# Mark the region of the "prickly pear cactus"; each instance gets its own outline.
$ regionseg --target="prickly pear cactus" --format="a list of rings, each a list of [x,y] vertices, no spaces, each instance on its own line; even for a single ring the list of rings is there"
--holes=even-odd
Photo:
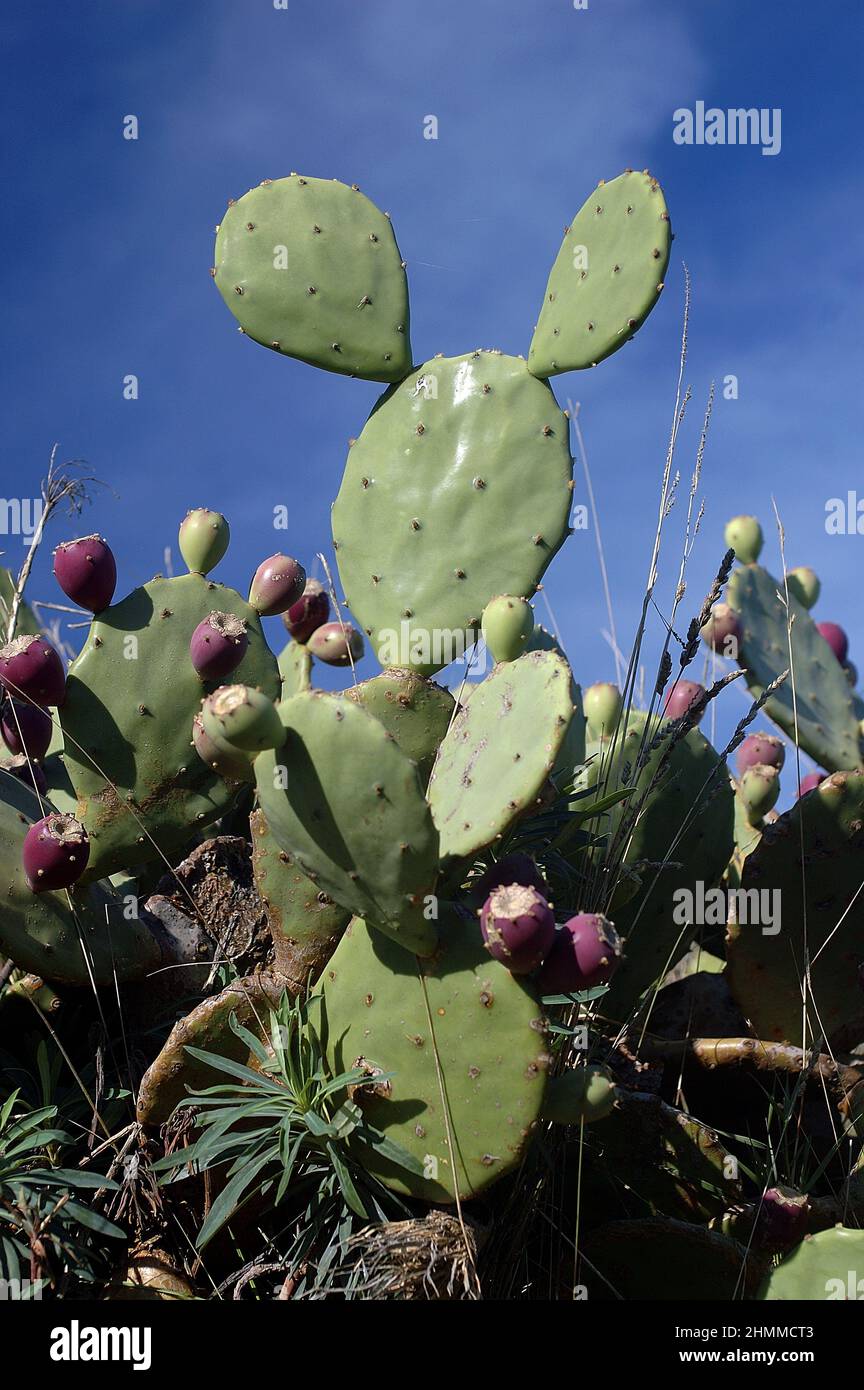
[[[856,1041],[864,1040],[864,1003],[858,983],[858,968],[864,958],[864,907],[860,895],[862,850],[864,846],[864,772],[835,773],[762,832],[761,842],[745,859],[741,883],[745,892],[778,893],[782,915],[773,914],[767,931],[758,923],[730,927],[727,974],[734,996],[760,1038],[801,1043],[803,1022],[802,982],[806,963],[805,942],[810,955],[810,982],[805,1000],[809,1031],[806,1043],[835,1038],[842,1029],[857,1028]],[[766,912],[758,920],[768,926]]]
[[[573,780],[575,769],[584,763],[586,744],[586,720],[581,689],[571,674],[570,695],[573,711],[566,735],[551,775],[556,786],[563,787]],[[565,662],[569,660],[557,639],[540,624],[536,624],[527,648],[528,651],[551,651],[557,653]]]
[[[495,841],[521,813],[529,808],[556,764],[574,711],[571,699],[571,673],[565,660],[555,652],[536,651],[499,666],[474,689],[467,705],[457,716],[441,746],[429,783],[428,800],[441,838],[440,855],[443,861],[466,858]]]
[[[416,763],[422,786],[426,787],[439,746],[447,733],[455,714],[455,702],[449,691],[410,670],[391,669],[345,690],[346,695],[373,715],[393,737],[404,753]]]
[[[778,1266],[769,1272],[756,1295],[759,1301],[834,1301],[847,1300],[860,1301],[864,1295],[864,1231],[838,1226],[805,1237]]]
[[[636,778],[637,794],[611,810],[608,825],[609,837],[614,837],[622,821],[647,791],[647,798],[628,840],[624,864],[641,872],[642,888],[630,901],[614,908],[614,924],[625,940],[624,959],[604,1000],[604,1009],[621,1018],[632,1008],[641,993],[686,953],[692,934],[676,917],[674,893],[684,888],[694,893],[701,882],[707,890],[719,882],[733,851],[733,793],[725,771],[714,776],[718,755],[698,729],[693,729],[675,744],[661,779],[649,793],[649,789],[667,748],[668,738],[659,743]],[[619,737],[612,760],[602,746],[589,743],[585,785],[596,786],[602,761],[606,780],[598,792],[632,784],[647,715],[635,710],[631,712],[625,737]]]
[[[434,922],[425,916],[425,899],[433,892],[438,868],[438,834],[422,792],[416,768],[381,724],[357,704],[337,695],[312,691],[294,696],[279,707],[288,734],[281,750],[259,754],[255,764],[259,800],[274,838],[318,888],[347,910],[364,914],[378,929],[395,937],[407,950],[426,955],[434,950],[437,934]]]
[[[283,649],[278,658],[278,667],[282,680],[282,698],[286,699],[293,695],[311,689],[312,656],[305,644],[290,640]]]
[[[249,817],[252,840],[252,859],[255,884],[265,906],[274,948],[275,967],[278,973],[286,977],[295,991],[304,989],[312,978],[316,978],[335,948],[352,914],[339,906],[299,868],[289,853],[279,847],[271,833],[263,812],[259,808]]]
[[[670,253],[671,231],[668,211],[660,185],[646,172],[628,171],[609,182],[601,182],[580,210],[567,230],[549,279],[527,361],[532,374],[544,378],[566,371],[594,366],[631,339],[655,305],[662,290]]]
[[[193,719],[212,684],[202,684],[189,658],[189,641],[197,625],[214,610],[232,613],[247,622],[248,650],[233,679],[262,689],[271,699],[279,695],[279,678],[275,660],[266,644],[256,612],[234,591],[194,573],[171,579],[156,578],[101,613],[92,623],[85,646],[68,671],[66,699],[60,714],[64,738],[64,760],[77,796],[78,814],[90,835],[91,855],[87,875],[90,882],[155,858],[188,842],[195,830],[217,819],[231,805],[235,794],[190,746]]]
[[[293,174],[287,178],[265,181],[228,205],[217,234],[213,275],[221,295],[247,335],[268,348],[335,372],[385,382],[400,381],[411,368],[408,289],[405,270],[390,221],[356,186]]]
[[[34,801],[32,817],[0,796],[0,955],[9,955],[20,968],[57,983],[89,987],[139,979],[160,964],[161,953],[154,937],[142,922],[125,917],[122,903],[100,885],[67,891],[33,893],[27,884],[22,865],[22,847],[29,825],[42,814]]]
[[[376,1151],[364,1151],[365,1166],[395,1190],[433,1202],[449,1203],[474,1197],[518,1164],[542,1109],[547,1065],[542,1014],[532,990],[486,954],[476,924],[445,911],[439,923],[440,944],[429,960],[420,962],[355,917],[322,976],[327,1059],[334,1073],[364,1065],[388,1078],[373,1090],[355,1093],[368,1121],[424,1164],[425,1176],[416,1178],[404,1169],[391,1167]],[[445,1119],[443,1092],[449,1112]]]
[[[816,762],[830,771],[847,770],[861,765],[860,739],[852,692],[842,669],[806,609],[790,594],[792,659],[790,663],[787,610],[779,595],[785,596],[782,584],[756,563],[736,567],[728,581],[727,602],[740,617],[739,662],[746,670],[749,689],[756,696],[786,668],[791,674],[766,703],[765,711],[790,738],[794,739]]]
[[[547,384],[536,381],[522,360],[495,352],[479,351],[459,357],[432,359],[380,399],[351,450],[333,512],[334,549],[349,608],[370,639],[382,666],[409,667],[428,675],[451,663],[474,639],[485,606],[501,592],[530,598],[548,565],[568,534],[572,472],[567,423]]]

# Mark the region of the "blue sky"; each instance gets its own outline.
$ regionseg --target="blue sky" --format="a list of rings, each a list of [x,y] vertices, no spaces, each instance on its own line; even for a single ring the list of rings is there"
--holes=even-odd
[[[684,259],[694,280],[688,370],[695,396],[678,460],[688,478],[709,382],[737,375],[739,399],[718,398],[706,457],[704,525],[691,568],[686,614],[697,607],[722,554],[722,524],[733,512],[756,512],[768,530],[774,493],[786,527],[789,563],[812,563],[824,581],[816,616],[841,621],[851,634],[851,656],[864,668],[864,626],[854,596],[864,538],[826,536],[825,499],[864,485],[860,444],[862,189],[859,167],[861,7],[771,0],[592,0],[580,11],[568,0],[290,0],[282,11],[269,0],[46,0],[3,7],[2,168],[4,384],[0,496],[35,496],[53,441],[110,484],[75,528],[56,527],[53,540],[99,528],[113,543],[124,590],[154,574],[188,506],[222,509],[233,524],[233,546],[219,576],[244,588],[259,559],[284,545],[306,563],[329,542],[329,506],[341,476],[347,439],[358,433],[379,389],[276,357],[241,336],[209,277],[213,230],[229,197],[292,170],[357,183],[391,215],[410,273],[414,359],[490,345],[524,354],[562,229],[598,180],[629,166],[649,167],[665,187],[676,235],[665,296],[637,339],[597,369],[556,379],[558,399],[579,401],[603,530],[619,637],[629,646],[649,557],[677,371]],[[547,591],[578,677],[585,683],[614,676],[591,531],[572,539],[547,574]],[[677,146],[672,139],[674,109],[696,104],[782,108],[782,151],[772,158],[749,146]],[[671,516],[659,597],[664,603],[676,578],[682,506]],[[53,597],[49,546],[36,567],[33,596]],[[293,527],[273,538],[272,507],[287,503]],[[735,691],[724,695],[723,729],[746,707]],[[139,117],[139,140],[121,138],[126,114]],[[139,377],[139,400],[123,400],[123,377]],[[439,139],[423,140],[426,115],[438,116]],[[765,559],[778,570],[773,528]],[[14,564],[20,542],[0,538]],[[660,639],[655,619],[646,651]]]

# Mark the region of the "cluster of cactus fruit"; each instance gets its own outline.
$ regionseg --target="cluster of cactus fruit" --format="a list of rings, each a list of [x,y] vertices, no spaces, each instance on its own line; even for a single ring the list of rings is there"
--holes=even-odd
[[[257,569],[246,598],[209,577],[228,549],[229,525],[220,513],[197,508],[182,521],[178,543],[189,573],[150,581],[115,603],[116,560],[99,535],[60,545],[53,573],[70,601],[94,615],[83,649],[67,670],[44,636],[15,636],[0,652],[0,732],[20,778],[0,777],[0,951],[47,981],[73,985],[139,981],[165,961],[165,939],[120,911],[117,878],[168,862],[250,796],[254,874],[273,938],[274,978],[295,992],[313,985],[323,996],[325,1046],[335,1073],[360,1065],[387,1079],[364,1094],[371,1124],[422,1161],[420,1177],[368,1152],[369,1171],[399,1192],[438,1204],[473,1198],[520,1163],[540,1124],[608,1118],[619,1093],[605,1069],[555,1053],[547,1026],[599,997],[607,1017],[620,1020],[651,995],[693,940],[672,913],[680,889],[790,888],[782,940],[739,922],[730,927],[728,979],[757,1039],[791,1040],[801,1028],[800,959],[809,948],[815,1000],[811,1037],[830,1043],[860,1020],[854,980],[864,955],[861,912],[853,898],[864,811],[860,705],[841,627],[809,618],[820,584],[810,569],[791,570],[780,585],[758,564],[762,533],[752,517],[729,522],[725,543],[739,563],[701,632],[711,653],[733,660],[782,733],[826,770],[801,779],[797,806],[775,814],[787,742],[765,731],[742,738],[733,778],[698,726],[711,693],[681,676],[645,711],[604,682],[580,692],[558,643],[536,625],[531,600],[568,533],[573,484],[568,425],[548,378],[599,363],[632,337],[658,300],[672,239],[663,192],[649,174],[629,171],[594,191],[563,237],[527,359],[484,350],[412,365],[406,274],[389,219],[355,188],[297,175],[265,182],[229,206],[218,230],[213,278],[244,333],[266,347],[317,366],[387,384],[351,450],[333,510],[333,547],[352,627],[296,559],[274,554]],[[140,1088],[139,1117],[146,1126],[168,1119],[186,1062],[173,1034]],[[451,693],[431,678],[482,635],[495,664],[487,677]],[[336,693],[312,688],[312,659],[354,669],[367,638],[383,671]],[[207,999],[181,1026],[184,1043],[205,1032],[229,1045],[237,988],[221,1002]],[[290,640],[278,659],[268,648],[260,619],[281,615]]]

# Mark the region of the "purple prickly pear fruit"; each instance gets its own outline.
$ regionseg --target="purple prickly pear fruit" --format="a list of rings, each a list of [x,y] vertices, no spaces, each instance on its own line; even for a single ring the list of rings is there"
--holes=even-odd
[[[760,826],[766,814],[773,809],[779,796],[780,788],[779,771],[777,767],[755,764],[747,768],[739,782],[739,794],[746,810],[748,822],[755,828]]]
[[[737,661],[741,629],[739,617],[728,604],[720,602],[713,607],[707,621],[699,631],[704,642],[719,654]]]
[[[799,799],[810,792],[816,789],[826,778],[828,774],[817,772],[813,772],[808,774],[801,780],[799,792]]]
[[[555,941],[543,965],[538,978],[540,992],[545,995],[568,994],[584,991],[609,982],[620,964],[621,954],[621,942],[611,922],[601,914],[581,913],[569,919],[557,933]]]
[[[248,647],[247,622],[231,614],[214,611],[196,627],[190,642],[190,657],[196,671],[203,681],[220,680],[232,673],[241,663]]]
[[[665,719],[670,720],[678,719],[685,715],[697,701],[701,700],[706,693],[704,688],[701,684],[687,680],[678,680],[672,688],[666,700],[663,711]],[[704,707],[698,716],[696,723],[700,722],[704,712]]]
[[[87,866],[90,850],[89,838],[83,825],[74,816],[53,812],[31,826],[25,837],[22,852],[23,868],[28,885],[35,893],[71,887],[80,878]]]
[[[0,733],[6,746],[13,755],[26,755],[33,760],[41,760],[46,754],[52,738],[53,725],[51,717],[44,709],[36,705],[7,700],[0,714]]]
[[[613,733],[620,717],[623,705],[621,693],[617,686],[611,683],[599,682],[587,688],[583,698],[583,707],[587,722],[589,732],[593,738],[607,737]]]
[[[312,633],[328,621],[330,606],[328,594],[321,583],[313,579],[308,579],[301,597],[282,616],[285,627],[294,640],[303,643],[307,642]]]
[[[817,623],[817,629],[826,641],[840,664],[845,665],[848,653],[848,639],[843,629],[838,624],[831,622]]]
[[[108,544],[95,534],[60,544],[54,552],[53,561],[54,575],[62,590],[72,602],[94,613],[99,613],[110,605],[116,586],[117,574],[115,558]]]
[[[757,733],[746,737],[738,749],[736,760],[739,773],[743,775],[750,767],[761,764],[782,770],[785,760],[785,747],[781,739],[773,735]]]
[[[274,616],[286,613],[303,594],[306,578],[304,569],[295,559],[279,554],[270,557],[259,566],[250,586],[249,603],[262,616]]]
[[[11,758],[0,766],[4,774],[9,774],[41,796],[47,795],[48,786],[44,771],[39,763],[33,761],[22,753]]]
[[[346,666],[361,659],[364,654],[364,644],[362,636],[353,626],[336,621],[324,624],[316,629],[309,638],[307,646],[312,655],[325,663],[337,666]]]
[[[238,750],[225,745],[221,746],[206,732],[200,713],[193,718],[193,730],[192,743],[199,757],[221,777],[227,781],[245,781],[254,782],[255,777],[251,757]]]
[[[808,1231],[811,1206],[808,1196],[786,1186],[779,1185],[765,1191],[759,1205],[755,1230],[755,1238],[760,1247],[775,1250],[785,1250],[800,1243]]]
[[[179,529],[178,542],[182,557],[192,573],[207,575],[223,557],[228,547],[230,536],[229,524],[223,514],[204,508],[196,508],[188,512]]]
[[[553,913],[545,897],[534,888],[514,883],[493,889],[480,911],[480,924],[485,946],[492,956],[507,967],[513,975],[529,974],[539,966],[553,945],[555,938],[555,925]]]
[[[810,567],[799,567],[787,572],[786,579],[789,592],[802,606],[809,610],[813,607],[818,599],[821,589],[821,585],[818,577]]]
[[[22,700],[45,707],[62,705],[65,694],[65,673],[59,654],[44,638],[24,635],[17,637],[0,649],[0,684],[12,695]]]
[[[485,900],[493,890],[503,886],[518,885],[535,889],[539,893],[545,895],[549,892],[544,879],[536,863],[525,853],[514,852],[505,856],[486,869],[480,877],[470,886],[477,895]]]

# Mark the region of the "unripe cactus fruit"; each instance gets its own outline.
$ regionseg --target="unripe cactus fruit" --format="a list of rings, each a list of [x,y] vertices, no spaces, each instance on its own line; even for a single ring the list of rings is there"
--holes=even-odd
[[[743,564],[757,563],[764,541],[762,529],[757,519],[753,516],[741,515],[733,518],[725,525],[724,536],[726,545],[735,551],[736,558]]]
[[[274,704],[262,692],[243,685],[222,686],[202,703],[201,718],[204,731],[218,746],[227,745],[231,749],[254,753],[267,749],[280,748],[287,735]]]
[[[364,652],[363,637],[353,626],[336,621],[324,624],[316,628],[309,638],[307,644],[309,652],[318,659],[328,664],[336,666],[346,666],[363,658]]]
[[[182,557],[191,572],[206,575],[218,564],[227,550],[230,538],[229,524],[223,514],[204,508],[198,508],[189,511],[180,526],[178,542]]]
[[[703,641],[717,653],[737,661],[741,627],[738,616],[728,604],[720,602],[715,604],[707,621],[699,631]]]
[[[821,772],[813,772],[808,774],[801,780],[799,792],[799,798],[804,796],[818,787],[827,778],[828,774]]]
[[[817,623],[817,629],[828,644],[841,666],[846,663],[848,652],[848,638],[843,629],[838,624],[831,622]]]
[[[0,733],[6,746],[13,755],[25,755],[34,760],[41,760],[46,754],[52,738],[53,724],[50,715],[42,708],[37,705],[7,700],[0,713]]]
[[[515,975],[529,974],[539,966],[553,945],[555,938],[555,925],[553,913],[544,896],[534,888],[516,884],[494,888],[480,911],[480,924],[484,942],[489,953]]]
[[[601,914],[581,913],[569,919],[557,933],[554,943],[540,971],[537,983],[543,995],[568,994],[584,991],[609,982],[617,969],[621,956],[621,941],[611,922]]]
[[[84,827],[74,816],[53,812],[31,826],[25,837],[22,850],[22,859],[25,876],[30,889],[35,893],[71,887],[80,877],[86,868],[90,851],[89,839]]]
[[[21,635],[0,649],[0,684],[17,698],[45,707],[62,705],[65,694],[65,674],[59,654],[43,637]]]
[[[306,581],[305,571],[296,559],[279,554],[270,557],[259,566],[251,583],[248,602],[262,616],[274,616],[286,613],[303,594]]]
[[[559,1075],[549,1078],[543,1104],[542,1115],[544,1119],[561,1124],[591,1123],[604,1118],[610,1114],[615,1106],[616,1088],[612,1075],[607,1068],[599,1065],[587,1065],[567,1069]]]
[[[295,641],[305,644],[315,630],[327,622],[330,610],[330,600],[324,587],[318,580],[308,579],[302,594],[282,616],[285,627]]]
[[[254,772],[250,756],[225,744],[220,745],[208,735],[204,728],[202,717],[199,713],[193,720],[192,743],[199,757],[221,777],[227,781],[241,781],[254,782]]]
[[[706,693],[704,687],[699,683],[679,679],[669,692],[663,709],[664,719],[673,720],[680,718],[688,712]],[[699,723],[704,713],[704,706],[695,723]]]
[[[739,794],[744,805],[749,823],[755,827],[759,826],[767,813],[773,809],[779,796],[780,788],[779,771],[777,767],[757,764],[747,768],[739,782]]]
[[[190,657],[197,674],[205,681],[221,680],[232,673],[242,661],[248,647],[247,622],[229,613],[214,611],[195,628],[190,643]]]
[[[583,704],[589,734],[594,738],[607,737],[614,732],[621,714],[623,703],[621,693],[615,684],[601,682],[588,687],[584,693]]]
[[[757,733],[748,736],[744,739],[737,752],[736,759],[739,774],[743,775],[750,767],[761,764],[781,770],[785,761],[785,746],[780,738],[771,734]]]
[[[497,888],[514,884],[532,888],[544,896],[548,893],[547,885],[536,863],[525,853],[515,852],[505,856],[486,869],[478,879],[469,885],[478,897],[485,899]]]
[[[54,551],[53,568],[55,577],[62,590],[72,602],[94,613],[99,613],[110,605],[116,586],[117,573],[114,555],[104,539],[96,534],[63,543]]]
[[[495,663],[514,661],[526,650],[534,629],[534,615],[532,607],[524,598],[507,595],[501,595],[492,599],[483,611],[481,624],[482,634]]]
[[[821,591],[821,585],[818,577],[810,567],[798,567],[787,572],[786,579],[789,592],[802,606],[809,610],[815,605]]]

